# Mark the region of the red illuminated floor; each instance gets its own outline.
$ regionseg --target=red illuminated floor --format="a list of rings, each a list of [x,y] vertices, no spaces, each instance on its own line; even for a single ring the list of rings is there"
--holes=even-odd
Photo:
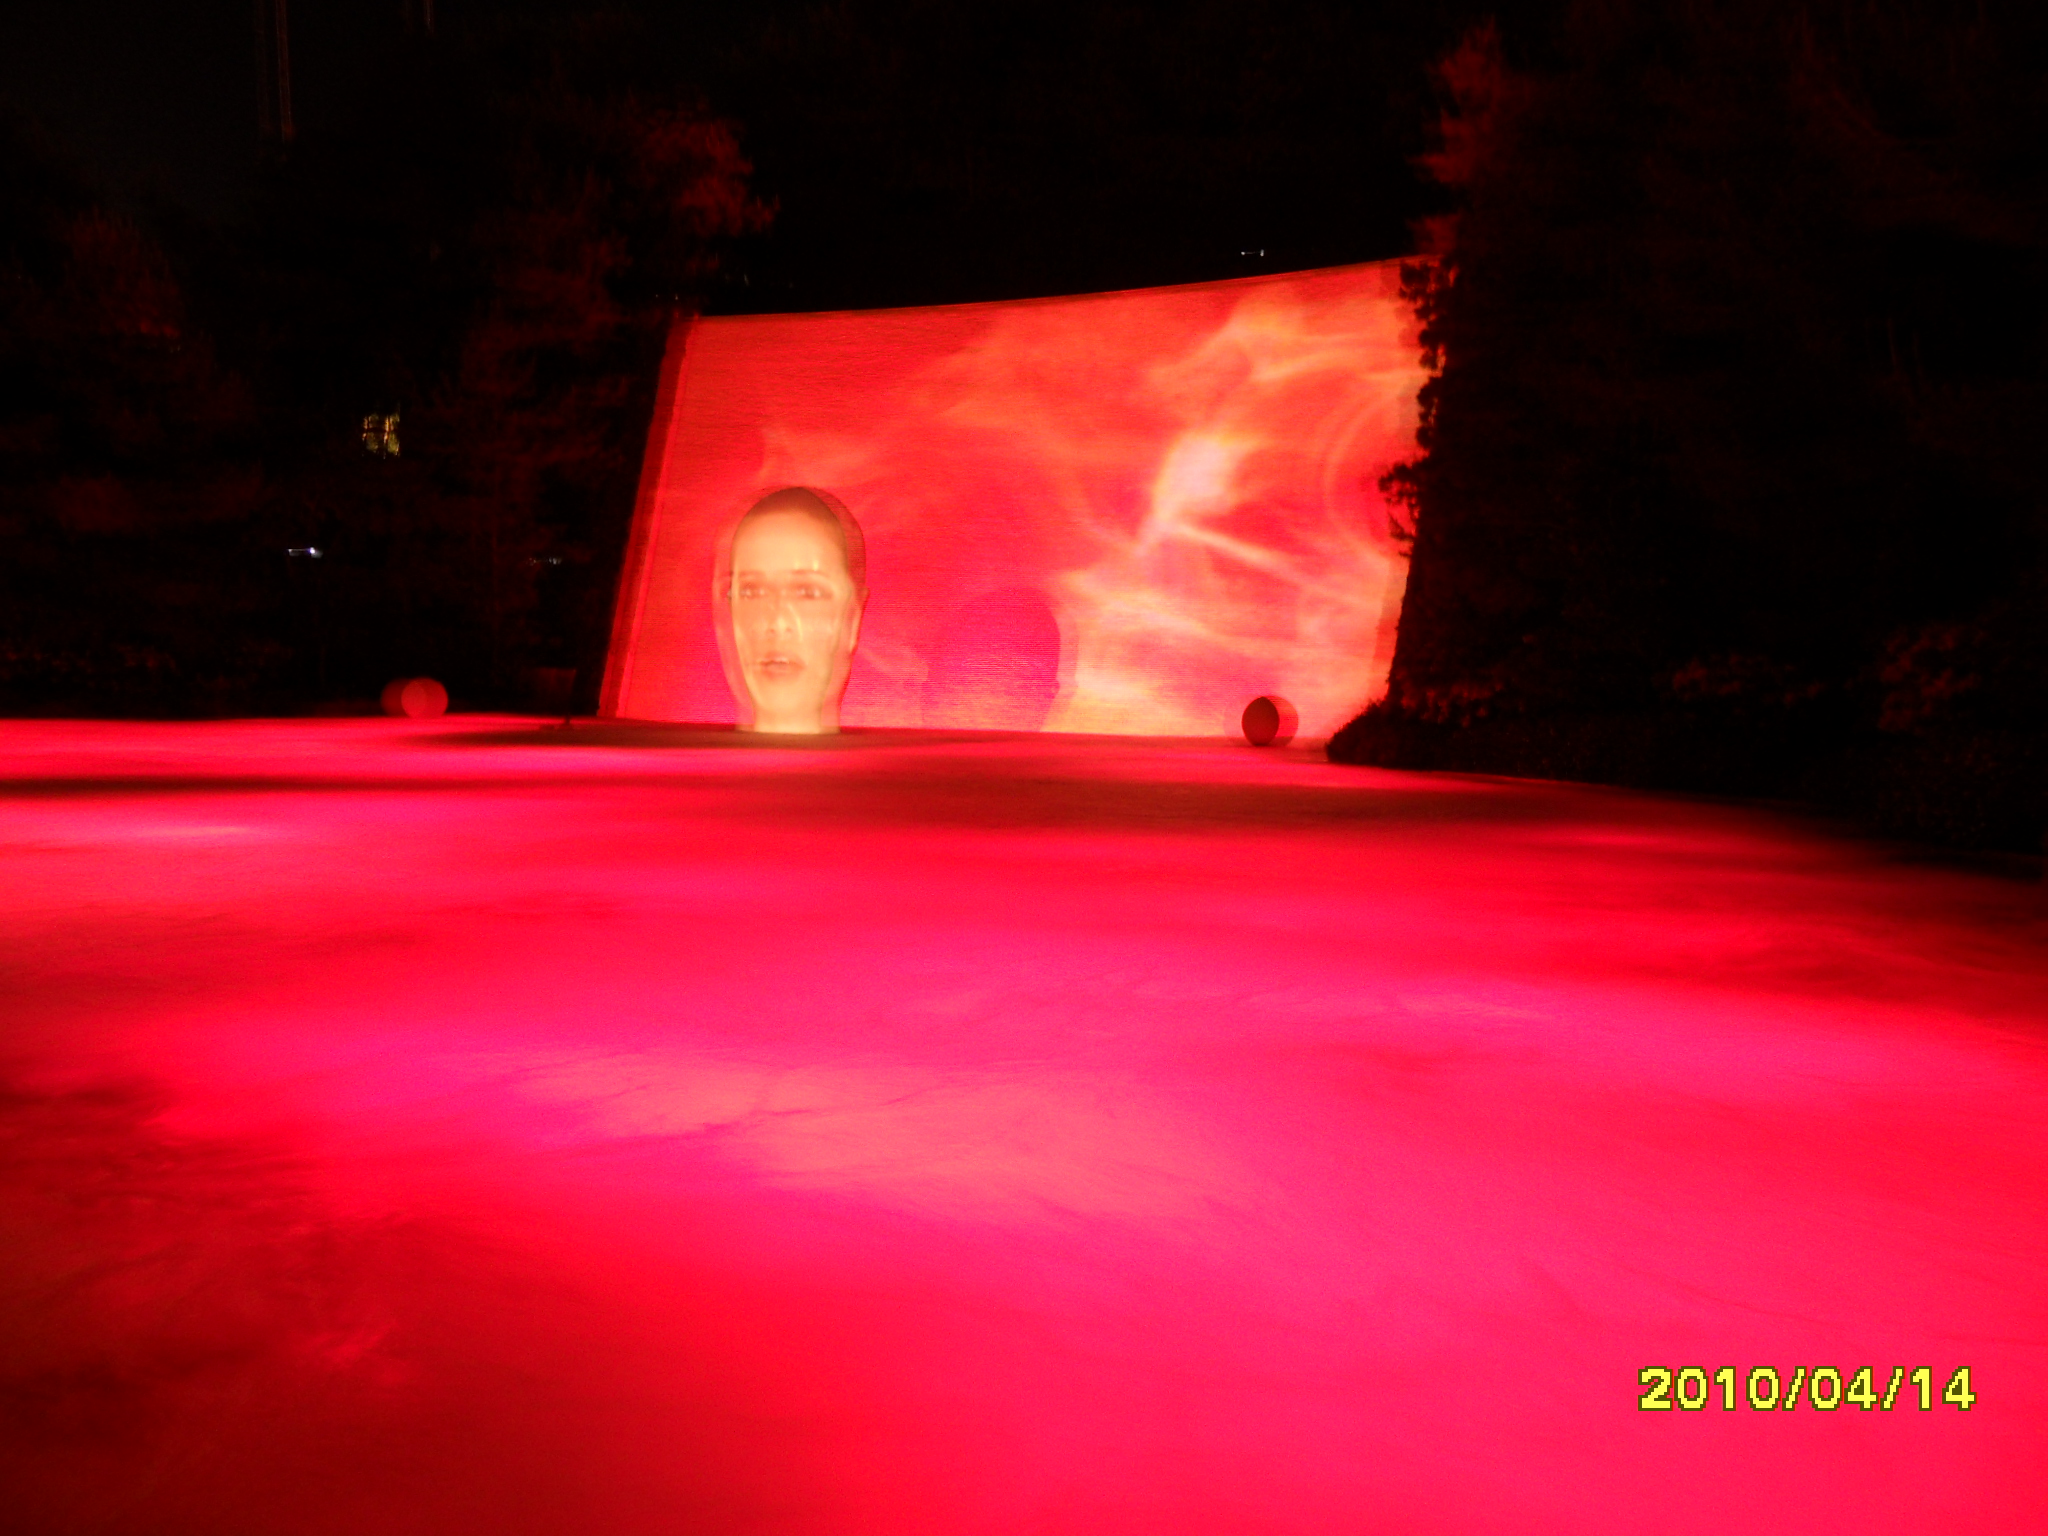
[[[820,1533],[2041,1532],[2048,1514],[2048,903],[2017,875],[1947,869],[1765,812],[1552,785],[1375,774],[1241,748],[1074,739],[846,741],[807,750],[743,750],[674,732],[542,734],[458,721],[0,726],[0,1070],[0,1334],[12,1530],[141,1533]],[[1748,1406],[1749,1371],[1930,1369],[1931,1409],[1908,1378],[1890,1409]],[[1639,1369],[1734,1367],[1738,1408],[1641,1412]],[[1965,1412],[1940,1391],[1966,1365],[1976,1402]]]

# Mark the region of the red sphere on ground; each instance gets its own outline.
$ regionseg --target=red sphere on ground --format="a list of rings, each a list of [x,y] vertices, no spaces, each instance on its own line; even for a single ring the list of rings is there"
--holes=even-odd
[[[395,679],[382,690],[381,704],[387,714],[408,718],[437,718],[447,711],[448,697],[444,686],[430,678]]]
[[[1245,739],[1254,746],[1285,746],[1293,737],[1298,725],[1298,714],[1290,702],[1276,696],[1261,696],[1249,702],[1243,713],[1241,725]]]
[[[407,683],[401,692],[400,699],[403,714],[409,718],[438,718],[447,711],[448,695],[443,685],[430,678],[415,678]]]

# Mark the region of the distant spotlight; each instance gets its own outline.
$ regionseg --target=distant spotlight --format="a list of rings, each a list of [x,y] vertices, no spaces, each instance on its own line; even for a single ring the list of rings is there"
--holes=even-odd
[[[310,546],[302,547],[289,547],[286,552],[288,557],[320,559],[323,552],[318,547]]]
[[[1283,746],[1292,740],[1298,725],[1297,711],[1289,702],[1276,696],[1261,696],[1249,702],[1243,713],[1241,724],[1244,738],[1254,747]]]
[[[393,716],[416,719],[441,717],[447,710],[448,696],[444,686],[429,677],[393,680],[382,690],[381,703],[385,713]]]

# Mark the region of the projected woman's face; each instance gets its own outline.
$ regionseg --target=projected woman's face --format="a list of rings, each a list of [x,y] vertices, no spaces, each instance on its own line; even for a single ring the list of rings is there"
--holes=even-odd
[[[793,734],[830,732],[838,729],[838,706],[857,638],[862,608],[838,537],[822,520],[799,512],[777,511],[750,518],[740,527],[733,543],[731,601],[735,657],[754,709],[753,730]]]

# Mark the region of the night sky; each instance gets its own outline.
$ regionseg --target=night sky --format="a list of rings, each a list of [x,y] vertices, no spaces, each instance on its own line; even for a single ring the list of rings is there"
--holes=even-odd
[[[245,0],[184,0],[172,5],[140,0],[26,0],[13,9],[8,48],[0,52],[0,91],[80,157],[114,195],[130,200],[153,192],[212,214],[227,213],[247,197],[256,163],[256,81],[250,7]]]
[[[759,192],[779,206],[775,226],[729,262],[713,307],[738,310],[926,302],[1185,281],[1383,258],[1411,248],[1410,223],[1436,203],[1414,165],[1433,105],[1427,68],[1480,8],[1472,4],[1201,6],[1039,4],[966,7],[887,0],[853,5],[648,6],[641,15],[647,74],[694,91],[736,126]],[[76,5],[33,0],[0,66],[0,91],[77,157],[115,203],[138,209],[159,198],[219,221],[245,215],[258,173],[256,57],[250,7],[241,0],[84,0]],[[350,133],[375,111],[374,56],[402,36],[403,5],[293,0],[289,10],[294,112],[302,144]],[[461,23],[461,0],[441,0],[442,32]]]

